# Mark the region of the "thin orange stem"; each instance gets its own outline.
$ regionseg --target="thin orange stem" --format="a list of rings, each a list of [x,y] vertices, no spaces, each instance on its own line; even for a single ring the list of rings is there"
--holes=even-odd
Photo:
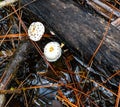
[[[25,33],[21,33],[23,34],[11,34],[5,35],[1,35],[0,38],[5,38],[3,37],[8,38],[15,38],[21,36],[27,36],[27,34]]]
[[[64,102],[68,104],[69,105],[71,106],[69,107],[79,107],[69,101],[68,99],[65,99],[57,95],[56,94],[56,98],[57,98],[64,103]]]
[[[95,51],[92,56],[88,64],[89,67],[93,61],[94,58],[98,52],[104,41],[106,37],[111,23],[110,22],[113,15],[113,13],[111,13],[110,20],[108,21],[107,28],[104,34],[103,33],[103,37]]]
[[[118,97],[117,95],[115,107],[119,107],[120,97],[120,84],[119,82],[118,91]]]
[[[12,34],[2,35],[1,34],[0,39],[3,38],[16,38],[20,36],[24,36],[23,37],[28,35],[26,33],[22,33],[20,34]],[[52,37],[52,35],[46,34],[44,34],[43,37]]]
[[[62,84],[50,84],[46,85],[40,85],[36,86],[24,87],[12,90],[11,89],[11,93],[13,91],[14,94],[14,91],[17,92],[24,90],[22,91],[26,90],[24,91],[28,90],[40,88],[44,88],[55,87],[60,87],[64,85]],[[6,93],[9,92],[10,92],[10,90],[7,90],[3,89],[5,90],[0,90],[0,95],[2,93],[3,95],[6,91]]]
[[[108,79],[103,82],[104,83],[105,83],[111,79],[115,76],[119,74],[120,72],[120,70],[117,70],[119,71],[115,71],[117,72],[115,73],[108,78],[106,78]]]

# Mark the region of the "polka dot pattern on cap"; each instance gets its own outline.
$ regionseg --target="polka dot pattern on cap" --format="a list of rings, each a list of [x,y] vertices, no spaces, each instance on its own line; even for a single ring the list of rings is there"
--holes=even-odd
[[[42,37],[45,31],[45,29],[44,25],[40,22],[34,22],[29,26],[28,31],[28,35],[31,40],[35,41],[39,41]]]

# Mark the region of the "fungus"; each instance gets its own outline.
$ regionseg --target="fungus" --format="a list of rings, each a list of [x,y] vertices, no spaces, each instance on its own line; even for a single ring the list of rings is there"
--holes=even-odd
[[[28,35],[31,40],[35,41],[39,41],[41,39],[43,34],[44,34],[45,30],[45,29],[44,25],[40,22],[34,22],[29,26],[28,31]]]
[[[44,54],[46,58],[49,62],[54,62],[58,60],[60,58],[62,50],[60,44],[57,42],[50,42],[47,44],[46,45],[44,48]]]

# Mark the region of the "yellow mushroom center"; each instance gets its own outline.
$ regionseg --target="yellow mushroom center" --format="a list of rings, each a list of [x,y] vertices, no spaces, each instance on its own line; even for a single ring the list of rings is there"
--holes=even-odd
[[[32,28],[32,32],[35,32],[36,27],[35,26]]]
[[[50,52],[54,51],[54,47],[51,46],[49,50]]]

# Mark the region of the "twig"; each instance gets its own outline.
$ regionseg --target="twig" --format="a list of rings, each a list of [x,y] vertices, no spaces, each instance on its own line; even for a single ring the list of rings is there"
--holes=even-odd
[[[28,107],[28,103],[26,94],[24,90],[23,90],[25,102],[26,107]]]
[[[116,21],[111,22],[112,25],[116,27],[120,30],[120,17],[115,20]]]
[[[13,34],[1,35],[0,38],[5,38],[3,37],[8,38],[15,38],[20,36],[24,36],[23,37],[28,35],[24,33],[21,34]]]
[[[60,95],[56,95],[56,99],[57,98],[64,103],[64,102],[72,107],[77,107],[75,104],[71,103],[67,97],[65,96],[61,90],[58,90],[58,94]]]
[[[16,38],[20,36],[22,37],[26,37],[28,35],[25,33],[20,33],[22,34],[18,33],[20,34],[12,34],[2,35],[1,34],[0,39],[3,38]],[[44,34],[43,37],[52,37],[52,35],[46,34]]]
[[[105,0],[86,0],[88,5],[89,5],[93,8],[99,13],[105,17],[113,21],[111,24],[120,30],[120,10],[113,5],[112,5]],[[115,1],[115,3],[119,5],[120,5],[120,3],[116,0]],[[113,11],[113,16],[114,17],[110,18],[110,15]]]
[[[120,84],[119,82],[118,91],[118,97],[117,95],[115,107],[119,107],[120,97]]]
[[[27,76],[24,81],[21,82],[17,89],[18,89],[23,86],[23,85],[27,79],[31,76],[31,74]],[[15,93],[13,93],[9,99],[4,106],[5,107],[7,107],[9,103],[12,99],[14,97]],[[20,90],[20,92],[21,92],[21,91]]]
[[[116,3],[120,5],[120,2],[116,0],[115,1]]]
[[[0,90],[0,94],[11,94],[15,93],[20,94],[22,92],[19,90],[13,89],[15,90]]]
[[[57,99],[63,102],[63,104],[64,104],[69,107],[67,104],[71,105],[69,106],[72,107],[78,107],[76,105],[71,103],[68,99],[64,99],[61,97],[57,95],[56,94],[56,98],[59,98]]]
[[[10,30],[11,30],[12,26],[8,29],[8,30],[6,34],[0,43],[0,47],[1,46],[3,42]]]
[[[112,75],[107,78],[108,79],[103,82],[104,83],[105,83],[110,80],[117,75],[120,74],[120,70],[117,71]]]
[[[104,32],[103,37],[95,51],[92,56],[88,64],[88,66],[90,66],[94,58],[98,52],[102,45],[107,35],[110,25],[110,21],[109,19],[105,33]],[[110,17],[112,18],[113,14],[112,12]]]
[[[12,15],[16,12],[20,10],[26,6],[36,1],[37,0],[33,0],[20,7],[14,12],[12,12],[3,18],[1,19],[0,20],[1,21],[5,20],[7,18]]]
[[[97,9],[98,12],[102,14],[103,14],[106,18],[107,14],[108,13],[114,13],[112,14],[118,17],[120,17],[120,11],[116,8],[111,7],[99,0],[85,0],[87,1],[87,5],[88,4],[91,6],[96,10]],[[106,11],[107,11],[107,13],[102,12],[104,11],[100,11],[102,10]],[[99,8],[94,8],[96,7],[98,6]],[[109,19],[109,16],[108,17]],[[101,10],[100,10],[100,9],[101,9]]]
[[[4,94],[3,93],[7,94],[8,93],[12,93],[17,92],[18,93],[20,91],[32,90],[33,89],[43,88],[56,87],[60,87],[65,85],[61,83],[61,84],[54,83],[54,84],[40,85],[33,86],[27,87],[18,88],[10,91],[11,90],[0,90],[0,93]]]

